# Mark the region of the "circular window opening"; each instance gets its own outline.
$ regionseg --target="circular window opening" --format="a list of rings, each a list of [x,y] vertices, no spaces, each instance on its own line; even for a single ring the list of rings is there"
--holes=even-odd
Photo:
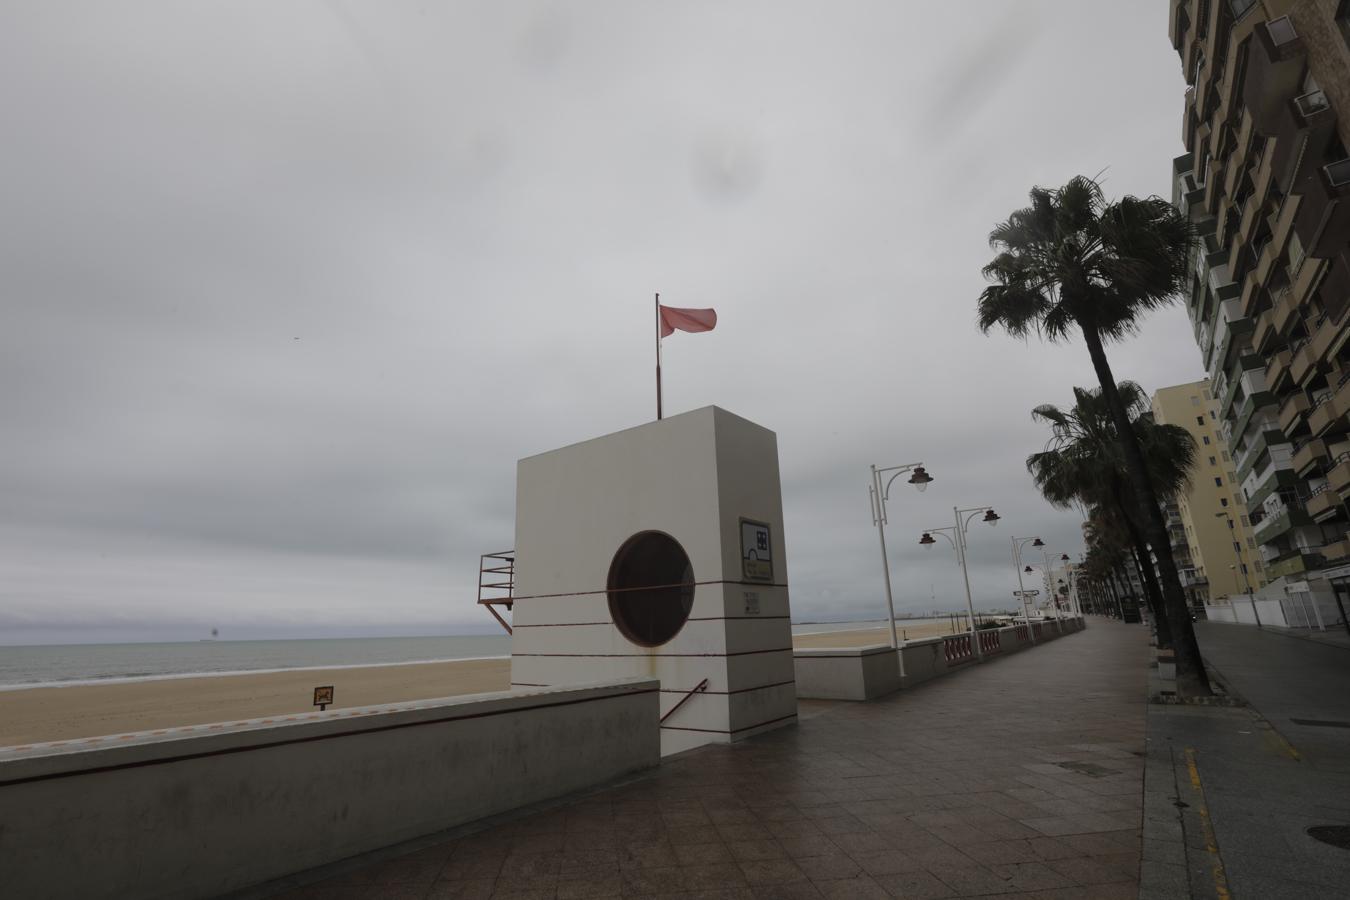
[[[658,532],[642,532],[628,539],[616,553],[610,567],[607,584],[608,600],[611,617],[619,629],[630,641],[645,646],[658,646],[671,640],[684,625],[692,608],[694,593],[694,574],[687,555],[679,543],[668,535]]]

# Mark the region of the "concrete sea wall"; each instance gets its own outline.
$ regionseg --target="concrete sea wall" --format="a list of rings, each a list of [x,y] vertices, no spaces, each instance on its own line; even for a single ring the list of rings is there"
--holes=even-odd
[[[797,649],[794,653],[797,697],[810,699],[871,700],[946,674],[978,661],[970,634],[964,634],[904,642],[898,653],[886,644],[861,647]],[[1083,628],[1082,618],[1066,618],[975,632],[985,660],[1025,649]]]
[[[215,729],[193,737],[120,736],[0,753],[0,898],[189,898],[214,896],[592,786],[660,763],[659,681],[628,679],[593,685],[496,694],[324,713],[312,721]]]

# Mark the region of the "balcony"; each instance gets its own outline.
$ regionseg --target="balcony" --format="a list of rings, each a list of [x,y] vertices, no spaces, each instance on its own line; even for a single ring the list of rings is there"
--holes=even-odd
[[[1350,537],[1346,537],[1334,543],[1323,546],[1319,551],[1327,562],[1341,560],[1350,557]]]
[[[1335,491],[1323,486],[1314,491],[1305,504],[1306,511],[1314,522],[1319,523],[1331,521],[1344,516],[1344,508],[1339,494]]]
[[[1293,291],[1286,287],[1279,292],[1269,313],[1274,330],[1281,335],[1288,335],[1288,329],[1298,305]]]
[[[1320,260],[1307,258],[1306,253],[1302,261],[1292,261],[1296,268],[1292,273],[1293,277],[1292,287],[1293,301],[1297,306],[1307,303],[1311,296],[1314,289],[1318,287],[1322,272],[1323,264]]]
[[[1311,520],[1305,510],[1299,505],[1287,505],[1278,513],[1267,515],[1260,524],[1256,526],[1253,533],[1258,543],[1265,544],[1271,543],[1287,533],[1293,528],[1311,524]]]
[[[1310,339],[1305,339],[1297,345],[1290,366],[1290,374],[1295,383],[1305,387],[1311,376],[1316,375],[1318,358],[1314,351],[1313,344]]]
[[[1316,565],[1315,558],[1301,553],[1297,553],[1270,563],[1267,567],[1267,575],[1272,581],[1281,577],[1291,577],[1307,571]]]
[[[1320,437],[1341,434],[1346,430],[1346,412],[1350,407],[1350,380],[1343,379],[1333,393],[1325,394],[1320,403],[1315,404],[1308,414],[1308,424],[1313,435]]]
[[[1337,456],[1332,467],[1327,473],[1327,478],[1330,488],[1335,491],[1344,499],[1350,499],[1350,452],[1343,452]]]
[[[1318,361],[1324,362],[1334,358],[1345,323],[1343,315],[1337,322],[1327,317],[1318,325],[1312,336],[1310,343],[1311,352]]]
[[[1350,159],[1341,159],[1319,166],[1315,172],[1296,185],[1302,195],[1299,213],[1294,224],[1295,230],[1308,255],[1317,258],[1331,258],[1341,252],[1350,240],[1350,204],[1345,201],[1350,195]],[[1310,144],[1307,155],[1313,154]]]
[[[1320,439],[1312,439],[1302,443],[1295,452],[1293,458],[1293,470],[1300,477],[1306,478],[1309,474],[1321,472],[1330,461],[1326,442]]]
[[[1336,115],[1322,91],[1312,91],[1287,101],[1273,114],[1271,136],[1275,138],[1272,160],[1273,180],[1286,197],[1302,194],[1306,183],[1326,161],[1323,157],[1323,151],[1336,128]]]
[[[1208,584],[1207,576],[1198,572],[1194,569],[1179,569],[1178,573],[1182,586],[1186,588],[1204,586]]]
[[[1270,357],[1267,367],[1267,384],[1277,393],[1282,393],[1291,387],[1293,383],[1289,380],[1290,369],[1293,353],[1292,349],[1287,348]]]
[[[1284,434],[1291,438],[1304,427],[1306,415],[1311,407],[1311,402],[1305,393],[1295,391],[1283,400],[1279,410],[1279,427]]]
[[[1282,106],[1292,98],[1302,83],[1304,46],[1288,17],[1284,16],[1255,27],[1251,41],[1242,95],[1252,114],[1254,126],[1258,132],[1267,136],[1273,135],[1277,116]]]
[[[1268,309],[1256,316],[1253,337],[1253,347],[1258,353],[1268,351],[1278,334],[1273,324],[1272,310]]]

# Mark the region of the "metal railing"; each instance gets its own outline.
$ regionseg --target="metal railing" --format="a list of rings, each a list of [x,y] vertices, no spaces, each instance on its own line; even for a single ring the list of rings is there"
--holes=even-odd
[[[700,683],[690,690],[663,715],[659,718],[659,724],[662,724],[696,693],[706,691],[709,685],[708,679],[704,678]]]
[[[498,612],[494,607],[499,605],[505,606],[508,611],[513,608],[514,574],[514,549],[484,554],[480,555],[480,571],[477,604],[485,606],[488,610],[509,635],[514,633],[512,627]]]

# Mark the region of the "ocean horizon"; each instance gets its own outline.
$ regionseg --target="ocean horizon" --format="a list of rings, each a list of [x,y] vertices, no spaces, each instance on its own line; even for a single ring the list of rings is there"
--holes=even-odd
[[[281,671],[412,664],[454,660],[508,657],[511,638],[505,635],[464,635],[238,640],[210,639],[179,641],[0,646],[0,690]],[[884,627],[885,619],[793,623],[793,635]],[[935,616],[897,620],[897,624],[939,621]]]

